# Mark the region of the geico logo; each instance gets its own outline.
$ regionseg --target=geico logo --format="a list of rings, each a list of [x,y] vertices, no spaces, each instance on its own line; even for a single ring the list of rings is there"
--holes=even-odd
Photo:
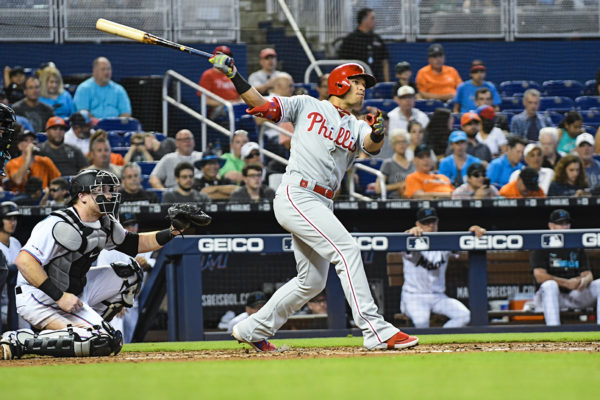
[[[479,238],[472,236],[461,236],[459,242],[460,248],[464,250],[482,249],[520,249],[523,245],[523,238],[519,235],[485,235]]]
[[[388,249],[388,241],[387,237],[381,236],[369,237],[365,236],[355,237],[356,242],[359,247],[359,250],[364,251],[373,250],[384,251]]]
[[[264,244],[263,239],[259,238],[201,238],[198,243],[198,248],[200,252],[261,252],[264,248]]]
[[[584,233],[582,236],[582,243],[584,247],[598,247],[600,243],[600,233]]]

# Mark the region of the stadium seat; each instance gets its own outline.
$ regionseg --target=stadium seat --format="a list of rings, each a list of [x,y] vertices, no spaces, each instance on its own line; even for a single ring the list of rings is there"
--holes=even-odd
[[[149,179],[150,175],[143,174],[142,177],[141,183],[143,188],[147,190],[148,189],[152,188],[152,187],[149,182]]]
[[[554,111],[548,111],[547,114],[550,118],[553,124],[557,125],[564,119],[564,115],[558,112]]]
[[[568,97],[572,99],[581,96],[584,88],[582,84],[578,81],[574,80],[549,80],[542,83],[542,89],[546,96],[561,96]]]
[[[583,95],[586,96],[598,96],[597,87],[596,81],[597,80],[593,79],[585,82],[583,91]]]
[[[108,137],[111,148],[121,147],[125,147],[129,146],[129,140],[131,135],[130,132],[126,132],[117,130],[108,131]]]
[[[365,95],[364,99],[366,100],[369,100],[374,98],[373,95],[373,88],[369,88],[365,90]]]
[[[447,108],[452,111],[454,110],[454,106],[456,102],[452,99],[450,100],[448,100],[444,105],[445,108]]]
[[[36,134],[38,143],[40,144],[45,142],[47,139],[47,135],[45,133],[41,132],[40,132]]]
[[[363,107],[364,111],[367,111],[366,106],[373,107],[379,108],[381,111],[389,112],[398,106],[396,102],[394,100],[388,99],[372,99],[370,100],[366,100]]]
[[[243,116],[248,115],[245,110],[249,108],[245,103],[239,103],[237,104],[233,104],[233,107],[234,117],[236,120],[242,117]]]
[[[515,114],[514,112],[506,111],[503,111],[496,113],[496,118],[503,116],[506,117],[507,123],[509,127],[511,122]]]
[[[166,139],[166,135],[162,133],[158,132],[153,132],[154,135],[156,139],[160,142],[164,141]]]
[[[8,191],[0,191],[0,201],[9,201],[13,199],[17,194],[18,193],[13,192],[6,190]]]
[[[551,97],[540,97],[540,111],[549,111],[566,112],[574,109],[575,105],[574,101],[570,97],[553,96]]]
[[[500,106],[500,110],[505,111],[510,110],[513,112],[520,112],[524,110],[524,107],[522,103],[522,99],[517,97],[503,97]]]
[[[78,85],[65,83],[63,86],[64,90],[68,91],[71,95],[72,96],[74,96]]]
[[[584,133],[585,132],[592,134],[594,136],[595,136],[598,129],[599,126],[600,128],[600,124],[597,126],[589,125],[585,125],[585,124],[581,126]]]
[[[303,88],[307,91],[309,96],[317,98],[319,97],[319,93],[317,89],[317,84],[313,83],[307,83],[309,84],[301,83],[295,83],[294,85],[295,89],[302,88]]]
[[[600,110],[589,110],[585,111],[580,112],[582,116],[583,119],[583,123],[587,125],[593,125],[600,124]]]
[[[444,103],[439,100],[433,99],[429,99],[427,100],[416,100],[415,103],[415,108],[416,108],[424,112],[431,112],[435,111],[435,109],[444,107]]]
[[[389,99],[393,98],[394,93],[392,93],[395,82],[378,82],[371,90],[372,98],[377,99]]]
[[[366,189],[369,184],[375,182],[377,178],[376,175],[357,169],[355,174],[358,176],[360,188],[366,193]],[[358,159],[354,162],[357,164],[361,164],[379,170],[384,160],[378,159]],[[373,194],[373,192],[370,193]]]
[[[143,131],[142,126],[138,120],[134,118],[130,117],[125,117],[121,118],[117,117],[115,118],[103,118],[99,120],[97,126],[96,124],[96,129],[102,129],[106,131]]]
[[[142,175],[150,175],[155,166],[156,166],[157,162],[155,161],[147,162],[149,161],[142,161],[136,163],[140,166]]]
[[[511,97],[519,93],[523,93],[529,89],[535,89],[540,90],[540,86],[537,82],[533,81],[521,80],[514,80],[512,81],[505,81],[500,83],[499,87],[499,91],[502,96],[507,97]]]
[[[575,103],[577,108],[581,110],[596,109],[600,109],[600,96],[580,96],[575,99]]]
[[[249,140],[256,142],[258,141],[258,134],[259,130],[258,126],[255,121],[254,117],[251,115],[245,115],[235,121],[235,129],[242,129],[247,131],[248,133]]]

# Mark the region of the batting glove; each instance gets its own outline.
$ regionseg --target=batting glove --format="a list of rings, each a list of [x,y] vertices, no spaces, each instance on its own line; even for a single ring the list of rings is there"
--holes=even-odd
[[[366,120],[368,124],[372,129],[372,134],[377,135],[379,136],[384,134],[384,121],[382,112],[379,110],[377,110],[377,115],[369,114],[366,116]]]
[[[234,65],[234,59],[222,53],[219,53],[208,59],[210,63],[212,63],[214,68],[220,71],[226,75],[230,80],[236,75],[237,71],[236,67]]]

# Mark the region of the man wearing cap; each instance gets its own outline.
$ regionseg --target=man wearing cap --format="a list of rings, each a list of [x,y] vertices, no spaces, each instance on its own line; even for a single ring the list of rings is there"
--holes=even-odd
[[[588,183],[592,189],[600,184],[600,162],[594,158],[594,137],[589,133],[585,132],[577,135],[575,151],[578,154],[582,161]]]
[[[176,133],[175,139],[176,151],[168,154],[161,158],[150,174],[149,182],[153,188],[174,188],[177,184],[173,171],[179,163],[184,162],[192,163],[202,158],[202,153],[194,150],[195,142],[193,133],[187,129],[183,129]],[[195,174],[200,178],[200,172],[198,169]]]
[[[411,80],[412,74],[412,68],[409,62],[405,61],[401,61],[396,64],[395,69],[395,73],[397,81],[394,86],[391,93],[392,97],[397,96],[398,90],[403,86],[408,86],[412,87],[415,92],[416,96],[418,96],[418,90],[416,84]]]
[[[232,181],[237,184],[243,181],[243,177],[241,173],[242,169],[245,165],[244,161],[241,157],[241,149],[248,141],[248,132],[244,130],[236,130],[233,135],[230,146],[230,152],[223,154],[222,157],[225,161],[225,163],[219,171],[219,175]]]
[[[63,176],[70,176],[78,174],[80,170],[88,166],[89,162],[80,149],[64,142],[65,132],[67,128],[66,122],[60,117],[54,116],[49,119],[46,124],[46,129],[47,141],[40,145],[40,154],[50,158]]]
[[[524,149],[523,155],[524,153],[525,164],[538,172],[538,183],[540,188],[547,194],[551,183],[555,175],[554,170],[542,167],[543,158],[542,155],[542,150],[540,145],[536,143],[529,143]],[[510,177],[509,182],[515,181],[521,172],[520,169],[512,173]]]
[[[583,248],[570,249],[561,248],[533,250],[530,257],[530,264],[536,286],[535,303],[536,311],[543,311],[546,324],[550,326],[560,326],[560,309],[584,309],[596,305],[596,321],[600,325],[600,279],[595,280],[590,269],[589,259]],[[570,230],[572,221],[569,212],[562,209],[556,209],[550,215],[548,224],[549,230]]]
[[[477,113],[472,111],[464,113],[461,117],[461,129],[467,134],[467,153],[480,159],[486,168],[492,157],[491,151],[485,143],[482,143],[477,140],[477,136],[480,126],[481,120]],[[452,150],[450,145],[446,153],[449,154]]]
[[[90,136],[92,132],[92,127],[96,125],[99,119],[95,118],[92,118],[90,114],[87,110],[81,110],[72,114],[69,120],[70,129],[64,134],[64,143],[77,147],[84,155],[88,153],[90,142]]]
[[[28,119],[36,132],[42,132],[48,119],[54,115],[54,111],[53,108],[39,101],[41,94],[41,87],[39,79],[34,76],[26,78],[25,85],[25,98],[15,103],[12,108],[17,115],[20,115]]]
[[[232,181],[226,178],[219,176],[219,169],[225,164],[225,160],[216,155],[207,153],[203,155],[201,160],[195,162],[193,166],[202,171],[203,175],[201,179],[195,179],[193,186],[195,189],[207,195],[212,200],[228,200],[232,192],[239,187]]]
[[[388,82],[390,77],[389,72],[389,56],[387,48],[382,38],[374,32],[376,24],[374,9],[364,8],[357,12],[357,28],[343,39],[338,55],[339,58],[345,60],[355,59],[360,60],[368,64],[377,80],[383,82]]]
[[[129,203],[142,204],[159,203],[159,199],[157,193],[150,191],[144,190],[141,183],[142,173],[141,168],[136,162],[131,162],[124,165],[121,171],[121,185],[119,192],[121,195],[121,204]]]
[[[545,193],[539,185],[539,178],[538,171],[530,167],[526,167],[521,170],[517,179],[504,185],[500,190],[500,195],[507,198],[531,198],[546,197]]]
[[[436,174],[432,172],[433,166],[433,161],[431,157],[431,150],[426,144],[421,144],[415,148],[413,162],[417,170],[406,177],[406,183],[404,195],[410,199],[446,199],[450,198],[454,188],[448,177],[442,174]]]
[[[509,182],[510,176],[514,171],[522,169],[524,165],[521,161],[523,154],[524,148],[527,143],[525,140],[519,137],[513,136],[508,139],[508,149],[506,153],[500,157],[493,160],[489,165],[487,169],[487,175],[490,179],[492,184],[500,187]]]
[[[554,126],[549,116],[544,113],[538,112],[540,105],[540,101],[541,95],[539,91],[535,89],[529,89],[524,92],[523,101],[524,111],[514,116],[511,121],[510,131],[513,135],[517,135],[531,141],[538,141],[540,129],[550,126]]]
[[[493,107],[489,105],[480,105],[476,110],[477,115],[479,116],[480,122],[479,131],[476,136],[476,139],[480,142],[488,146],[493,156],[497,157],[507,151],[507,139],[504,133],[500,128],[495,126],[496,122],[496,113]]]
[[[199,81],[198,85],[204,88],[226,100],[236,103],[241,102],[240,97],[230,79],[229,79],[219,71],[213,68],[209,68],[203,72]],[[233,54],[231,50],[228,46],[217,46],[212,53],[215,55],[221,52],[233,58]],[[211,107],[217,107],[222,105],[222,104],[207,96],[206,101],[207,105]],[[197,92],[197,96],[201,96],[202,92]]]
[[[421,68],[418,72],[416,78],[416,83],[419,90],[419,94],[425,99],[437,99],[442,101],[446,101],[455,98],[457,87],[463,82],[455,68],[444,65],[445,59],[445,55],[444,50],[441,44],[435,43],[428,47],[428,65]]]
[[[486,179],[486,169],[482,164],[476,163],[475,164],[471,164],[467,170],[467,178],[465,183],[455,189],[455,190],[452,194],[452,199],[484,199],[493,198],[499,196],[499,191],[492,185],[490,185],[489,180]]]
[[[181,203],[198,202],[209,203],[210,199],[207,194],[199,192],[193,188],[194,180],[194,172],[195,170],[193,165],[187,162],[182,162],[175,167],[174,174],[177,186],[168,190],[163,193],[162,202],[165,203]]]
[[[431,312],[443,315],[450,319],[443,326],[447,328],[465,327],[470,321],[470,311],[463,303],[446,295],[445,277],[449,259],[458,257],[458,253],[449,251],[407,251],[402,253],[404,282],[402,288],[401,311],[409,317],[416,328],[425,328],[429,327],[430,316]],[[435,208],[422,208],[417,211],[416,217],[417,221],[415,226],[405,232],[419,239],[425,233],[438,232],[438,216]],[[474,224],[467,230],[479,237],[485,234],[486,230]]]
[[[277,70],[276,71],[277,63],[277,52],[272,48],[263,48],[259,54],[259,61],[261,69],[250,74],[248,78],[248,83],[255,88],[262,94],[268,94],[275,84],[275,78],[282,72]]]
[[[397,129],[407,130],[409,121],[414,120],[420,123],[423,128],[426,128],[429,122],[429,117],[422,111],[414,107],[415,103],[415,90],[410,86],[406,85],[398,88],[397,92],[394,95],[394,100],[399,105],[388,113],[388,129],[390,132]]]
[[[456,94],[454,98],[454,113],[463,113],[476,109],[475,100],[475,94],[478,89],[482,87],[485,87],[489,89],[493,98],[492,104],[496,106],[496,110],[501,101],[501,99],[493,83],[485,80],[486,74],[486,68],[481,60],[475,60],[471,63],[470,72],[471,79],[462,83],[458,86]]]
[[[456,130],[451,133],[449,137],[449,142],[453,153],[449,155],[441,160],[439,166],[439,173],[443,174],[448,177],[454,186],[457,187],[463,184],[463,179],[467,174],[467,170],[470,165],[475,163],[479,163],[483,162],[478,158],[467,153],[467,136],[464,131]]]
[[[227,333],[231,333],[234,326],[238,323],[246,319],[251,315],[255,313],[261,309],[266,303],[267,299],[266,295],[261,291],[255,291],[257,292],[252,292],[247,295],[246,300],[245,312],[238,315],[228,322]]]

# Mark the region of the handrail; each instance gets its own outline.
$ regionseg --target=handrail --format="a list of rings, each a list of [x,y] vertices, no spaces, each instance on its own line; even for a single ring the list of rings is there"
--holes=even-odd
[[[307,68],[304,75],[304,83],[310,83],[310,74],[313,69],[317,69],[319,65],[339,65],[347,63],[356,63],[362,66],[365,70],[365,72],[372,75],[372,70],[368,64],[361,60],[350,59],[346,60],[342,59],[337,59],[333,60],[323,60],[313,61]]]
[[[172,70],[167,70],[163,79],[162,92],[162,103],[163,133],[168,134],[168,103],[176,107],[202,122],[202,140],[201,147],[203,151],[207,149],[207,134],[206,127],[207,125],[229,137],[231,139],[235,130],[235,118],[232,103],[211,92],[180,74]],[[206,117],[207,112],[206,101],[207,96],[225,106],[228,112],[229,124],[229,130],[211,120]],[[180,85],[182,82],[193,89],[202,93],[201,96],[201,114],[185,105],[181,101],[181,90]],[[168,89],[170,78],[171,77],[177,81],[177,98],[170,97],[168,93]]]
[[[268,120],[263,123],[259,131],[259,143],[258,143],[262,153],[275,160],[285,165],[288,165],[288,160],[268,150],[264,149],[264,133],[267,128],[275,130],[292,138],[293,134]]]
[[[372,199],[355,192],[354,176],[356,172],[356,169],[359,169],[377,176],[379,180],[381,191],[380,195],[382,200],[387,200],[387,192],[385,180],[385,177],[382,172],[376,169],[359,163],[355,163],[352,167],[349,176],[349,195],[358,199],[368,201],[372,201]]]

